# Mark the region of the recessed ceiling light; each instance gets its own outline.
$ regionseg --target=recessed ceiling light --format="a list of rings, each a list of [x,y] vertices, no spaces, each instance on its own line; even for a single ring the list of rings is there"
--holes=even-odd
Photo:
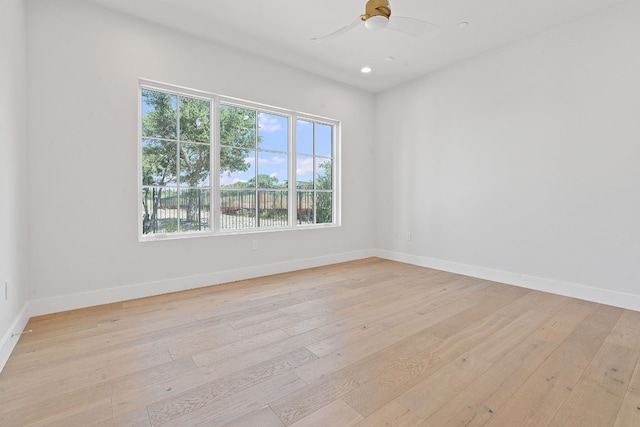
[[[465,21],[458,23],[458,27],[462,29],[462,28],[466,28],[469,24],[469,22]]]
[[[366,66],[362,68],[361,67],[361,72],[365,74],[370,73],[372,71],[371,67]]]

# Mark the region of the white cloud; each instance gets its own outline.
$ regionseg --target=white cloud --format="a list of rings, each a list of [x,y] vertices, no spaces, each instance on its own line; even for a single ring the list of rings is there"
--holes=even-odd
[[[241,179],[237,177],[237,173],[233,173],[231,174],[222,174],[220,177],[220,184],[223,185],[227,185],[234,184],[240,182],[249,182],[245,179]]]
[[[264,114],[259,114],[259,128],[265,132],[274,132],[279,131],[281,127],[279,122],[277,118],[273,116],[271,116]]]
[[[298,159],[296,173],[300,176],[309,175],[313,173],[313,158],[309,157],[308,158],[304,158],[303,160]]]
[[[287,160],[286,157],[283,157],[275,155],[275,156],[269,158],[261,157],[258,158],[258,163],[261,165],[275,165],[286,164]],[[251,157],[252,158],[248,157],[244,159],[246,164],[254,165],[255,161],[255,158]]]

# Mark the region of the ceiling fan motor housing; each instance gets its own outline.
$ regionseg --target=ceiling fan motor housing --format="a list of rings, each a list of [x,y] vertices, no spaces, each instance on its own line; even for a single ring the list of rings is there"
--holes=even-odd
[[[361,15],[361,20],[366,21],[370,18],[376,16],[382,16],[388,19],[391,15],[391,11],[390,6],[388,0],[370,0],[366,3],[365,10],[365,14]]]

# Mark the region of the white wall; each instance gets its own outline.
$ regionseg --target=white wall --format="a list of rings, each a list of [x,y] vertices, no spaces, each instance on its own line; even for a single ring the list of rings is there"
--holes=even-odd
[[[433,74],[377,96],[376,168],[386,172],[375,181],[381,195],[377,200],[377,245],[389,257],[474,275],[640,309],[640,28],[640,2],[631,1]],[[407,231],[412,233],[412,241],[405,241]]]
[[[373,244],[372,190],[373,134],[374,96],[366,93],[152,24],[74,0],[35,0],[29,2],[29,81],[30,149],[29,222],[30,290],[34,314],[139,296],[370,255]],[[140,77],[212,92],[342,120],[342,160],[350,166],[343,173],[343,215],[341,228],[138,243],[137,238],[137,84]],[[259,238],[260,250],[252,251],[251,240]]]
[[[26,72],[27,68],[26,57],[26,10],[22,0],[4,0],[0,6],[0,368],[4,365],[9,353],[17,341],[17,337],[11,337],[11,332],[20,332],[26,320],[26,316],[21,316],[27,300],[26,257],[26,223],[23,219],[26,215],[26,195],[27,166],[26,157],[27,137],[26,116],[27,110],[26,99],[27,95]],[[5,300],[5,281],[9,281],[7,297]]]

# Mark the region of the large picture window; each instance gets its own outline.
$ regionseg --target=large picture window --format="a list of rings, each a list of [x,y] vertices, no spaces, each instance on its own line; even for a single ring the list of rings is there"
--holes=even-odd
[[[141,185],[140,216],[140,235],[143,240],[160,237],[174,237],[332,226],[339,225],[337,160],[339,122],[332,120],[210,94],[174,88],[164,85],[141,82],[139,136]]]

